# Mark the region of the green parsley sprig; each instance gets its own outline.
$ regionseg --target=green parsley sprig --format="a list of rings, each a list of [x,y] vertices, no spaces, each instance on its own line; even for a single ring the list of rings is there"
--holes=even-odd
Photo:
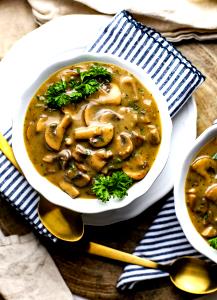
[[[43,100],[49,107],[54,108],[60,108],[70,103],[75,103],[85,99],[92,94],[99,90],[101,84],[110,82],[112,78],[112,74],[104,67],[97,65],[92,65],[89,70],[81,72],[80,69],[77,69],[79,75],[72,79],[67,82],[63,80],[54,83],[50,85],[44,95],[39,97],[39,99]]]
[[[217,249],[217,237],[211,239],[209,239],[208,242],[212,248],[213,247],[215,249]]]
[[[126,174],[122,171],[116,171],[110,176],[108,176],[100,175],[95,178],[94,181],[92,188],[93,193],[95,194],[97,198],[101,200],[103,202],[107,202],[112,197],[120,199],[127,195],[127,191],[133,183],[133,180]]]

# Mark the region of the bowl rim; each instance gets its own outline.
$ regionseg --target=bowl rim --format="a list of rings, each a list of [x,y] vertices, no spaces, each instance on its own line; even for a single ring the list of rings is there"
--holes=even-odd
[[[80,213],[98,213],[121,208],[129,204],[148,190],[164,168],[169,155],[172,127],[172,122],[168,110],[165,97],[161,94],[156,85],[150,77],[142,68],[119,57],[109,54],[90,53],[82,52],[81,54],[73,55],[69,58],[63,59],[63,58],[56,61],[51,61],[43,67],[37,78],[34,78],[32,84],[26,88],[24,92],[20,95],[13,118],[12,143],[15,156],[27,180],[33,188],[54,204],[73,210]],[[150,170],[145,178],[135,183],[128,191],[128,195],[121,200],[110,199],[106,204],[97,199],[87,199],[77,198],[73,199],[59,188],[53,184],[44,177],[40,175],[33,165],[27,153],[24,142],[23,133],[23,124],[27,108],[30,101],[40,86],[47,78],[60,69],[64,67],[86,61],[99,62],[117,65],[131,72],[153,95],[159,110],[161,121],[162,139],[157,156]],[[144,189],[144,179],[146,179],[146,184]],[[46,181],[46,188],[44,186]]]
[[[176,215],[184,233],[186,237],[189,242],[196,250],[204,255],[216,263],[217,263],[217,250],[211,247],[208,243],[199,233],[196,229],[189,215],[186,203],[185,196],[185,184],[190,164],[196,156],[202,147],[206,145],[211,139],[217,136],[217,124],[213,124],[213,125],[206,129],[194,142],[191,147],[186,154],[179,169],[178,168],[177,176],[174,183],[174,198]]]

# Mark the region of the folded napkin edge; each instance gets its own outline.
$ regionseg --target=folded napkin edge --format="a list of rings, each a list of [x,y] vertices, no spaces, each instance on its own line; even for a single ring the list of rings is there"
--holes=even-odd
[[[183,64],[187,69],[191,69],[192,72],[196,74],[204,80],[207,78],[197,69],[197,68],[193,66],[189,59],[187,59],[185,55],[182,54],[180,50],[176,49],[176,53],[174,53],[168,49],[167,48],[167,47],[162,45],[155,37],[150,35],[148,31],[147,33],[147,29],[155,31],[157,35],[164,40],[165,40],[165,36],[164,38],[161,33],[156,31],[155,30],[155,29],[145,25],[135,19],[133,15],[128,11],[126,10],[122,10],[112,19],[110,23],[112,23],[114,19],[118,17],[121,14],[138,29],[145,33],[152,39],[157,43],[166,51],[171,54],[174,58],[179,60],[181,64]],[[188,66],[178,55],[177,57],[177,52],[181,57],[185,59],[186,61],[190,66]],[[170,41],[166,40],[167,42],[171,47],[173,49],[174,47],[172,43]]]

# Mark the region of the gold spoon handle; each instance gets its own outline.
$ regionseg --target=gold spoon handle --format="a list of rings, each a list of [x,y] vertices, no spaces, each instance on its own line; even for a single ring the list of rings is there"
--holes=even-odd
[[[134,264],[149,268],[158,269],[165,269],[166,266],[157,263],[146,259],[145,258],[141,258],[131,254],[127,253],[108,247],[92,242],[90,242],[89,245],[87,252],[91,254],[108,258],[115,260],[121,261],[127,263]]]
[[[0,134],[0,149],[9,160],[17,169],[21,174],[22,172],[15,158],[13,151],[11,147],[7,141],[1,133]]]

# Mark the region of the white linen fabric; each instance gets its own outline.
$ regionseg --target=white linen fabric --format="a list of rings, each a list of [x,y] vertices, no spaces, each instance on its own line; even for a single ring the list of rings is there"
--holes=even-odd
[[[77,300],[82,299],[75,296],[73,296],[65,283],[52,259],[47,251],[35,237],[32,233],[22,236],[13,235],[5,237],[0,229],[0,257],[1,261],[0,268],[0,293],[4,298],[6,300],[49,300],[59,299],[64,300]]]
[[[167,38],[173,42],[177,42],[184,39],[195,39],[200,40],[217,39],[217,0],[154,0],[150,1],[132,0],[112,0],[108,1],[94,0],[61,0],[27,0],[32,7],[32,11],[36,21],[40,25],[58,16],[67,14],[84,13],[92,13],[97,12],[105,14],[114,14],[124,9],[138,16],[141,22],[150,26],[150,23]]]
[[[195,90],[204,80],[204,76],[179,52],[174,47],[156,31],[139,23],[126,11],[122,11],[115,16],[112,20],[98,35],[93,43],[88,47],[88,51],[97,52],[107,52],[121,57],[143,68],[156,84],[165,97],[167,102],[170,115],[173,117],[186,102]],[[30,186],[26,180],[11,164],[1,152],[0,154],[0,192],[10,204],[16,208],[18,212],[28,220],[40,234],[43,234],[55,241],[57,240],[45,229],[39,219],[37,211],[37,206],[39,199],[38,193]],[[123,275],[117,285],[122,288],[127,287],[131,276],[131,281],[130,286],[139,278],[148,279],[166,275],[153,272],[146,273],[146,268],[139,269],[139,276],[132,277],[137,274],[137,270],[133,270],[133,274],[129,273],[128,267],[125,271],[128,271],[127,275]],[[179,241],[179,249],[175,249],[165,257],[168,261],[174,258],[174,255],[191,254],[196,252],[181,238]],[[143,255],[143,250],[153,248],[155,242],[150,241],[138,255]],[[170,205],[166,206],[174,221],[176,220],[175,212],[171,210],[171,202]],[[4,135],[11,144],[11,128]],[[175,231],[178,230],[179,236],[184,236],[180,228],[177,228],[177,224],[170,224],[171,226],[175,225]],[[164,231],[166,234],[165,242],[170,239],[171,231]],[[165,252],[159,252],[158,255],[164,258]],[[155,251],[152,256],[151,252],[149,258],[156,258]],[[151,227],[149,235],[153,235]],[[162,227],[157,227],[161,233]],[[143,272],[144,277],[140,276]]]

